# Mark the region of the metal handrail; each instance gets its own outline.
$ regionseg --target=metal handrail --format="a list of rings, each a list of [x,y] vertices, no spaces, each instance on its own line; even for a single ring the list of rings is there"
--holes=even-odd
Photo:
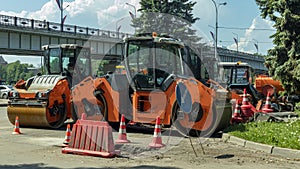
[[[83,35],[94,36],[98,36],[104,38],[108,38],[123,39],[124,37],[128,37],[132,35],[125,33],[112,31],[104,30],[93,28],[85,27],[74,25],[63,25],[63,30],[61,30],[61,24],[59,23],[51,22],[44,20],[45,21],[30,19],[17,17],[15,16],[0,15],[0,25],[23,28],[44,30],[56,32],[62,32],[66,33]]]

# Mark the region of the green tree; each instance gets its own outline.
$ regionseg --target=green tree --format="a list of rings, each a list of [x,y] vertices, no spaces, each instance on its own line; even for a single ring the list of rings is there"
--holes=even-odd
[[[31,77],[35,75],[34,74],[33,72],[28,70],[29,67],[33,67],[32,63],[31,65],[25,64],[21,64],[20,61],[16,61],[16,62],[9,63],[8,66],[7,64],[3,70],[4,74],[5,74],[5,78],[6,82],[14,81],[18,81],[18,80],[22,79],[26,80]]]
[[[256,2],[259,7],[261,11],[261,16],[264,18],[268,18],[276,23],[272,26],[278,31],[270,37],[274,39],[273,40],[274,48],[268,50],[268,54],[266,57],[266,65],[269,70],[270,75],[272,75],[275,79],[279,79],[288,93],[300,94],[300,31],[299,27],[300,23],[300,0],[256,0]]]
[[[132,26],[136,28],[136,33],[149,33],[156,32],[159,34],[166,34],[173,37],[180,39],[187,43],[189,42],[196,43],[202,39],[195,35],[196,31],[191,28],[192,24],[196,22],[200,18],[195,18],[192,13],[193,8],[196,2],[192,2],[188,0],[175,0],[171,1],[165,0],[141,0],[140,2],[141,8],[137,11],[141,12],[141,16],[137,18],[133,19],[133,23]]]

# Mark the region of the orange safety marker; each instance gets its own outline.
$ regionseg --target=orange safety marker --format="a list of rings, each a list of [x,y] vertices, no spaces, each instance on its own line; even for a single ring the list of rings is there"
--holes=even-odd
[[[242,105],[249,105],[249,101],[247,95],[246,88],[244,88],[243,97],[242,101]]]
[[[125,117],[122,113],[120,124],[119,131],[118,139],[114,142],[117,143],[130,143],[130,142],[127,138],[126,130]]]
[[[248,99],[247,95],[246,88],[244,88],[243,98],[241,108],[241,116],[245,119],[249,118],[253,116],[251,109],[251,106]]]
[[[20,131],[19,124],[19,120],[18,116],[16,116],[15,121],[14,131],[11,133],[16,135],[17,134],[22,134]]]
[[[234,113],[231,120],[231,123],[239,123],[243,121],[242,117],[241,116],[241,109],[239,104],[239,100],[237,100]]]
[[[65,137],[65,139],[62,145],[64,147],[68,146],[70,142],[71,136],[70,124],[68,124],[67,127]]]
[[[267,95],[266,102],[263,108],[262,109],[263,114],[264,113],[268,113],[273,112],[273,109],[271,107],[271,103],[270,92],[268,92]]]
[[[120,150],[115,150],[114,141],[111,127],[108,123],[108,122],[101,121],[85,120],[79,119],[73,126],[70,143],[67,147],[62,148],[62,153],[67,154],[75,154],[82,155],[97,156],[107,158],[115,157],[115,156],[120,154]]]
[[[161,133],[161,129],[160,118],[159,115],[156,119],[156,123],[154,131],[154,133],[152,141],[149,145],[149,147],[154,148],[160,148],[165,146],[162,142]]]

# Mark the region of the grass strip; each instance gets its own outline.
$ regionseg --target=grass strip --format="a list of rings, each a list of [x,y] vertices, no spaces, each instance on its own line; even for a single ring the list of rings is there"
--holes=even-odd
[[[293,121],[285,123],[286,122],[252,122],[241,124],[233,125],[228,127],[224,132],[226,132],[234,136],[247,140],[255,142],[260,143],[271,145],[279,147],[295,149],[300,150],[300,120],[296,121]]]

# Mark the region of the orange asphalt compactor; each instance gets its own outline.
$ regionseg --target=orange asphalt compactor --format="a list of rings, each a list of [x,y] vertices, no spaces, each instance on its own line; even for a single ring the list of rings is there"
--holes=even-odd
[[[87,114],[87,119],[105,120],[111,123],[115,122],[119,124],[122,113],[127,120],[140,123],[155,124],[156,117],[160,117],[162,125],[166,127],[173,125],[177,128],[180,133],[184,135],[198,135],[210,134],[216,130],[221,130],[229,125],[232,114],[231,112],[230,93],[223,88],[210,86],[201,82],[192,76],[186,76],[191,73],[191,56],[186,53],[183,58],[183,51],[190,50],[181,41],[168,37],[159,37],[154,34],[152,35],[145,35],[127,38],[124,43],[124,58],[121,64],[125,71],[116,71],[99,78],[87,78],[74,87],[72,94],[74,106],[79,118],[83,112]]]
[[[189,135],[202,136],[210,134],[216,130],[221,130],[229,125],[232,114],[230,101],[231,97],[228,91],[220,87],[210,86],[191,76],[186,76],[191,73],[191,56],[186,54],[183,58],[183,50],[188,49],[181,41],[168,37],[159,37],[154,34],[150,36],[148,35],[126,38],[124,44],[124,57],[120,67],[124,67],[125,71],[116,71],[97,78],[87,76],[78,82],[74,80],[74,72],[72,82],[73,86],[71,91],[70,79],[61,73],[65,65],[64,58],[66,57],[63,53],[56,62],[52,57],[52,54],[45,55],[45,59],[48,75],[37,76],[22,83],[17,84],[17,92],[11,94],[8,109],[9,120],[13,123],[13,119],[18,114],[20,121],[20,125],[29,126],[45,126],[56,128],[62,125],[67,118],[80,118],[84,112],[87,120],[107,121],[111,124],[119,124],[122,113],[128,121],[151,124],[155,125],[156,117],[160,117],[162,125],[167,128],[173,125],[184,135]],[[90,59],[87,55],[75,53],[76,62],[80,59],[85,62],[85,67],[90,66]],[[52,71],[57,70],[51,68],[56,65],[59,67],[56,75]],[[51,49],[45,51],[51,54]],[[64,51],[63,47],[57,49]],[[65,60],[73,60],[69,58]]]
[[[39,74],[26,80],[19,80],[15,86],[15,90],[9,93],[9,102],[7,110],[7,114],[10,121],[13,125],[16,116],[18,116],[20,121],[20,126],[60,128],[62,126],[67,118],[71,118],[73,115],[71,92],[72,83],[74,84],[78,83],[80,77],[85,77],[91,75],[90,56],[90,48],[80,46],[76,44],[61,44],[59,45],[46,45],[42,47],[44,54],[44,75]]]

